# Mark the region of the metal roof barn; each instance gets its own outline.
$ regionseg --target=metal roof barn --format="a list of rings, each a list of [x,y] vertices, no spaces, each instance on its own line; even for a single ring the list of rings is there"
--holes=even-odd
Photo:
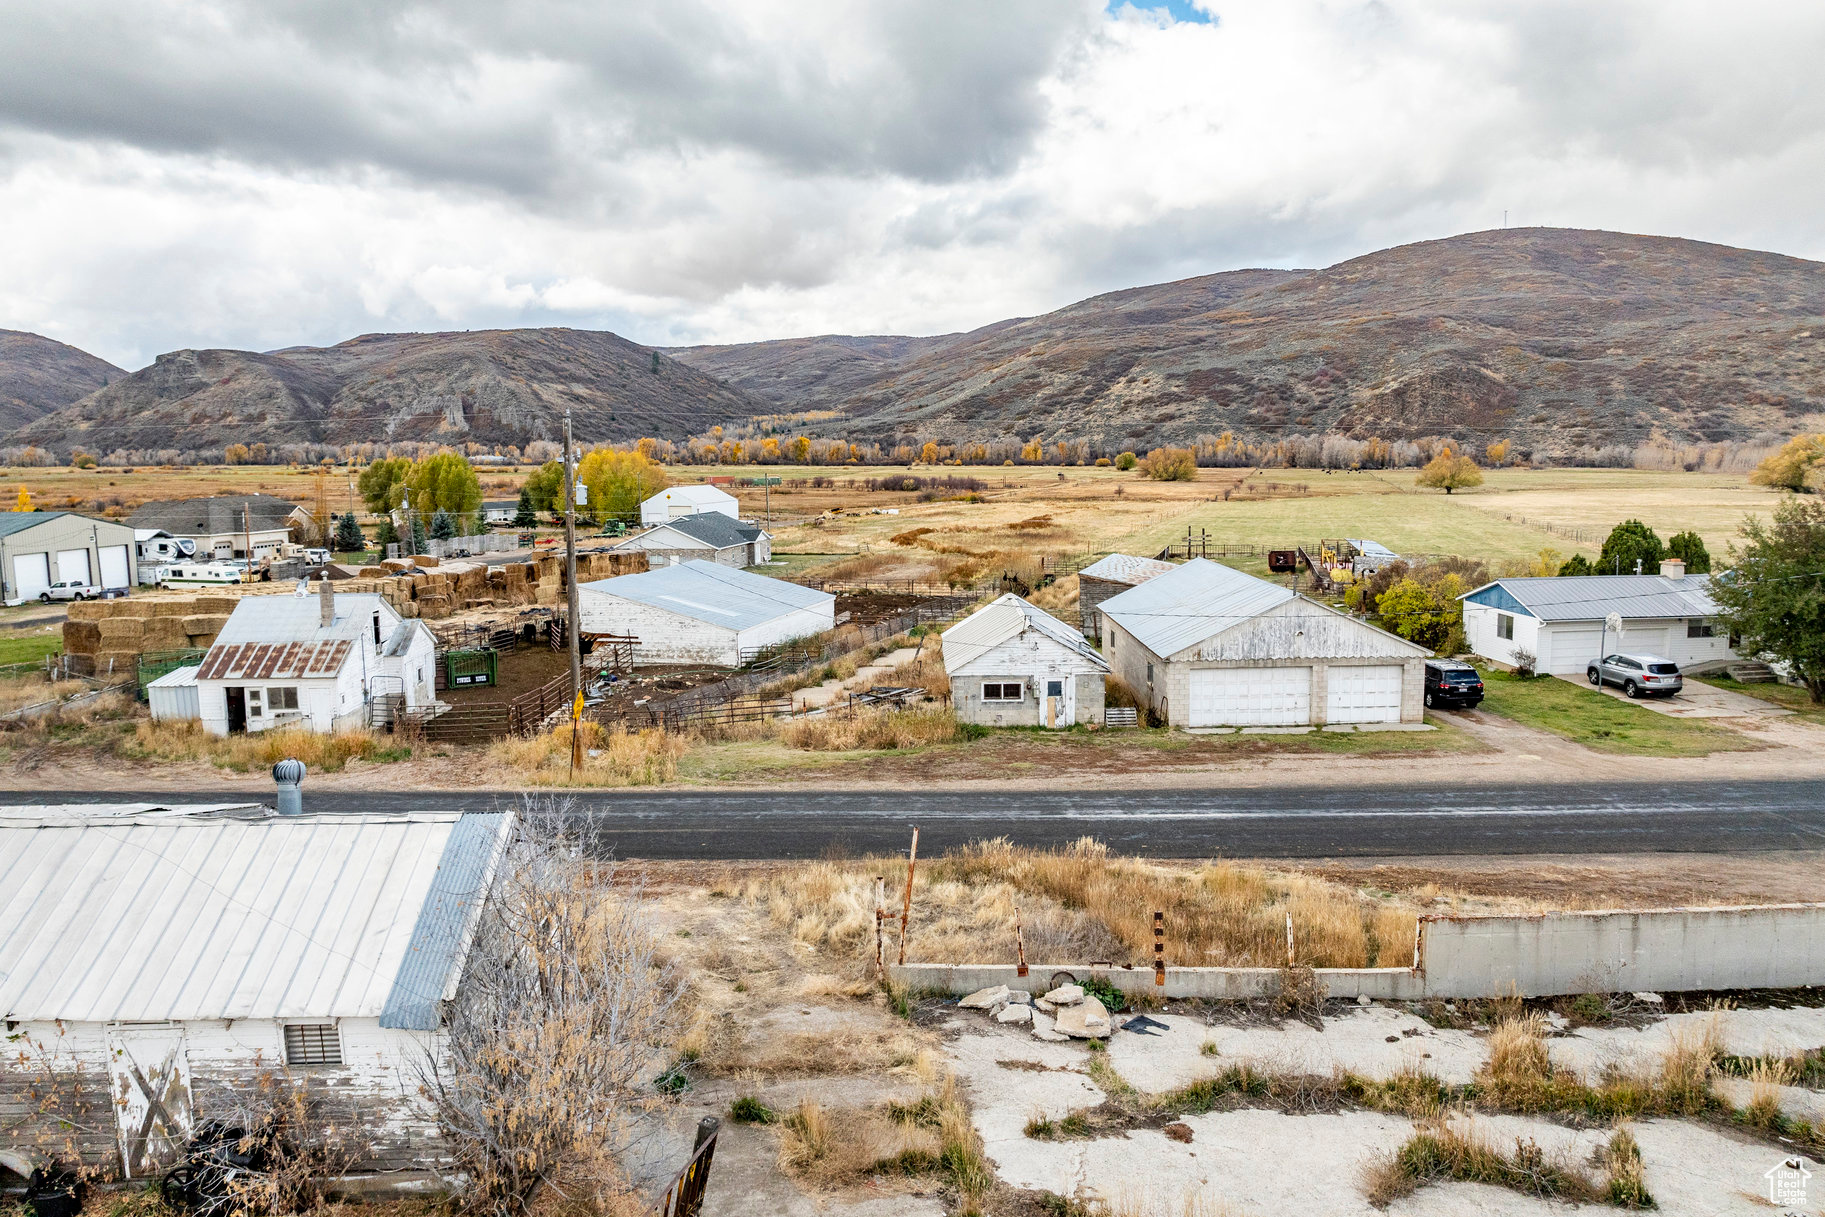
[[[1175,569],[1175,564],[1149,558],[1119,553],[1110,554],[1083,568],[1078,572],[1080,579],[1090,578],[1131,585],[1138,585]]]
[[[834,597],[828,593],[700,559],[649,571],[580,584],[582,625],[586,631],[632,635],[639,639],[639,655],[642,662],[700,662],[736,667],[746,653],[834,628]]]
[[[1213,635],[1296,598],[1294,591],[1202,558],[1194,558],[1100,604],[1101,614],[1114,620],[1146,648],[1161,657],[1168,657]]]
[[[378,1016],[385,1027],[436,1029],[440,1002],[454,995],[488,882],[514,821],[508,813],[276,817],[266,811],[39,809],[14,809],[0,820],[0,990],[0,1014],[17,1021],[123,1022]]]

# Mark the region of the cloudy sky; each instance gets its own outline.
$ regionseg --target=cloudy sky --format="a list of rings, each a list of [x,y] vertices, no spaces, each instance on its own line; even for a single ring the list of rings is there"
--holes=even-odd
[[[1053,308],[1095,292],[1236,267],[1321,265],[1405,241],[1511,224],[1598,227],[1701,238],[1825,259],[1825,5],[1794,0],[1157,0],[1146,5],[1063,0],[0,0],[0,327],[43,332],[133,368],[174,347],[328,344],[365,331],[557,324],[611,329],[644,343],[736,341],[824,332],[942,332]]]

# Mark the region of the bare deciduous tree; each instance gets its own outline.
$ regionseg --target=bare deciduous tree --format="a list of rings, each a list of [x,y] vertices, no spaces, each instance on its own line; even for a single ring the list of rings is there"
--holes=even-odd
[[[566,804],[528,802],[485,906],[474,949],[440,1049],[429,1052],[420,1067],[421,1081],[454,1161],[464,1177],[459,1196],[469,1211],[519,1217],[542,1186],[587,1189],[583,1201],[609,1198],[625,1188],[626,1164],[641,1142],[659,1129],[654,1113],[668,1100],[643,1081],[679,1037],[686,984],[661,953],[634,891],[618,890],[613,869],[584,857]]]

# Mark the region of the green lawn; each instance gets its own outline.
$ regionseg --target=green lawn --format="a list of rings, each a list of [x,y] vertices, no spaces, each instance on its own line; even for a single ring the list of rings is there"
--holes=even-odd
[[[1736,731],[1704,721],[1671,717],[1547,675],[1524,680],[1499,670],[1483,671],[1486,693],[1481,709],[1527,726],[1550,732],[1598,751],[1618,754],[1675,757],[1706,755],[1716,751],[1751,750],[1761,745]]]
[[[22,636],[0,635],[0,666],[23,663],[38,663],[46,655],[58,653],[61,648],[61,632],[27,634]]]
[[[1825,723],[1825,706],[1813,703],[1807,690],[1800,686],[1772,683],[1744,684],[1722,676],[1702,678],[1702,683],[1762,700],[1795,711],[1797,716],[1812,722]]]

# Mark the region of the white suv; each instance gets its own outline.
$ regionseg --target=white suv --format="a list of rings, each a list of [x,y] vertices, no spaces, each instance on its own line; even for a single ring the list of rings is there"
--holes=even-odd
[[[1645,696],[1673,696],[1683,689],[1683,678],[1676,664],[1662,656],[1643,653],[1612,654],[1590,664],[1587,669],[1587,678],[1592,685],[1618,685],[1629,698],[1638,698]]]

